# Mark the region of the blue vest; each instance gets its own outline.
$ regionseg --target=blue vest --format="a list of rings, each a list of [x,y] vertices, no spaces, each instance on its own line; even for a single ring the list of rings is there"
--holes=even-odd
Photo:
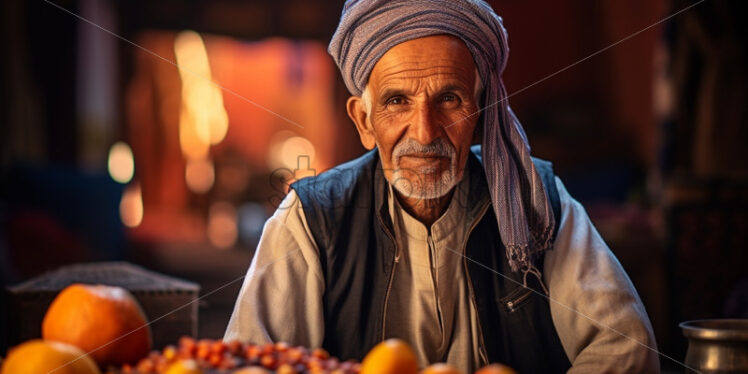
[[[387,203],[387,185],[376,149],[356,159],[336,167],[315,177],[305,178],[291,185],[301,201],[308,226],[318,248],[325,285],[323,298],[325,329],[323,347],[338,358],[361,360],[372,347],[385,338],[383,324],[388,296],[392,285],[396,243]],[[471,298],[477,310],[479,327],[482,333],[480,351],[489,361],[507,364],[521,373],[563,373],[571,366],[551,319],[549,304],[537,279],[533,276],[527,276],[529,290],[523,287],[522,274],[512,272],[506,258],[495,215],[489,201],[479,201],[478,197],[488,194],[486,179],[482,169],[480,146],[473,146],[466,165],[471,177],[467,217],[478,217],[470,224],[463,262]],[[533,159],[549,196],[557,223],[560,219],[560,206],[551,163],[537,159]],[[538,261],[542,272],[543,258]]]

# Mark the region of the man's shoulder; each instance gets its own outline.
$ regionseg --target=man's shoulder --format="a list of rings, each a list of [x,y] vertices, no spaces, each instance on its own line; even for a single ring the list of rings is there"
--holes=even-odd
[[[303,204],[310,200],[319,200],[328,201],[331,199],[339,199],[350,194],[347,192],[362,180],[369,181],[373,181],[373,176],[378,160],[378,154],[376,149],[365,153],[359,157],[336,166],[315,176],[307,177],[297,181],[290,186],[299,196]]]
[[[376,163],[377,154],[376,149],[367,152],[359,157],[333,167],[317,175],[303,178],[292,184],[291,188],[307,188],[311,186],[320,187],[320,182],[334,180],[343,182],[350,177],[357,176],[373,168]],[[340,178],[344,178],[342,181]]]
[[[536,167],[544,172],[548,172],[552,173],[552,162],[542,159],[537,157],[531,156],[531,158]],[[471,145],[470,149],[473,154],[478,160],[483,165],[482,148],[481,144]]]

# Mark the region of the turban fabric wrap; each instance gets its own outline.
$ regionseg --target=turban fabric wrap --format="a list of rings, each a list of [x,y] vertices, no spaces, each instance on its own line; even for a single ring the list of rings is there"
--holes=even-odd
[[[506,64],[508,55],[507,34],[501,19],[485,2],[478,0],[350,0],[345,3],[340,22],[328,49],[339,68],[348,89],[354,95],[360,96],[366,87],[372,68],[385,52],[399,43],[431,35],[446,34],[455,36],[463,41],[471,53],[483,84],[483,108],[481,116],[484,130],[482,148],[483,164],[500,235],[506,248],[508,260],[512,271],[522,271],[526,275],[530,272],[541,278],[533,262],[544,251],[550,249],[552,242],[551,237],[555,223],[551,207],[540,177],[530,156],[530,150],[524,130],[508,104],[506,91],[500,76]]]

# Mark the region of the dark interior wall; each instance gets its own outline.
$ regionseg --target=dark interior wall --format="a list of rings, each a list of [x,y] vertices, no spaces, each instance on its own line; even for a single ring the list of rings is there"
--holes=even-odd
[[[327,40],[334,31],[342,8],[343,0],[333,0],[314,2],[299,0],[255,0],[251,1],[229,0],[187,2],[176,0],[151,1],[137,0],[117,4],[120,8],[122,30],[126,35],[133,31],[151,28],[164,29],[193,29],[200,32],[219,34],[249,40],[271,37],[282,37]]]
[[[4,135],[0,141],[4,169],[13,161],[43,160],[61,164],[73,165],[76,159],[75,90],[76,68],[76,38],[77,20],[44,2],[11,0],[3,3],[4,34],[2,71],[4,99],[2,105]],[[61,5],[74,11],[76,1],[60,1]]]
[[[490,2],[503,19],[509,34],[510,57],[504,77],[511,103],[524,125],[534,150],[539,156],[551,159],[562,172],[595,159],[612,159],[646,169],[654,165],[657,145],[658,127],[652,108],[651,84],[653,72],[653,54],[655,46],[662,36],[662,24],[654,26],[622,42],[618,42],[658,22],[666,16],[666,0],[649,1],[637,0],[623,3],[612,1],[590,2],[531,2],[494,0]]]

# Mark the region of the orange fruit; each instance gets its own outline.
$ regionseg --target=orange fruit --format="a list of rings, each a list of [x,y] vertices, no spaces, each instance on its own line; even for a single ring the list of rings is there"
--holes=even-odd
[[[419,373],[422,374],[463,374],[460,370],[453,366],[445,363],[436,363],[427,367]]]
[[[198,366],[194,360],[179,360],[168,367],[164,374],[202,374],[203,372]]]
[[[496,363],[485,366],[474,373],[475,374],[517,374],[517,372],[508,366],[501,364]]]
[[[253,366],[249,366],[251,367],[246,367],[233,372],[233,374],[271,374],[271,372],[261,367]]]
[[[35,339],[24,343],[10,350],[2,366],[1,374],[38,374],[42,373],[59,374],[101,374],[96,363],[79,348],[64,343]]]
[[[415,354],[409,345],[403,341],[398,339],[389,339],[378,344],[372,350],[368,352],[361,364],[361,374],[418,374],[418,364]]]
[[[151,348],[151,336],[144,313],[135,299],[127,290],[119,287],[96,285],[73,284],[65,288],[54,300],[46,312],[42,325],[42,335],[44,339],[58,341],[74,345],[89,353],[92,358],[102,367],[109,365],[121,365],[125,363],[132,363],[147,355]]]

